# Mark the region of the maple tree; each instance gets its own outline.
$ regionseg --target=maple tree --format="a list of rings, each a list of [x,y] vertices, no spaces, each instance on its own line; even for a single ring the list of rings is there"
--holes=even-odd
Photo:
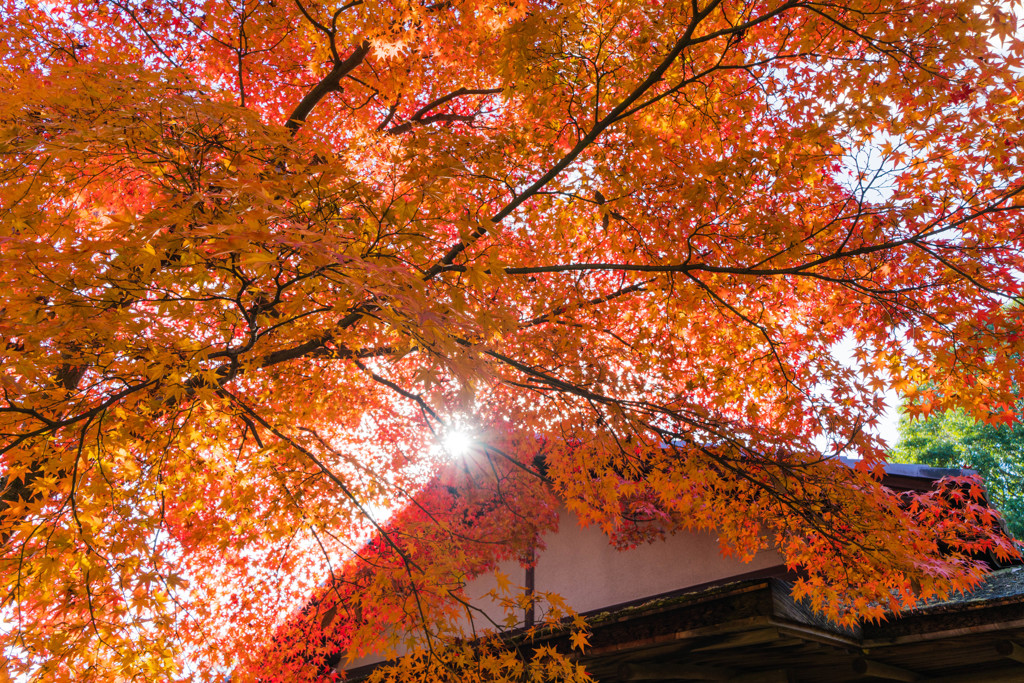
[[[584,676],[563,654],[541,651],[529,665],[502,644],[441,647],[464,635],[464,580],[532,547],[562,504],[627,545],[683,527],[717,529],[724,549],[744,558],[771,544],[802,574],[795,590],[831,618],[852,620],[974,585],[982,572],[978,551],[1009,553],[974,485],[962,481],[909,502],[897,500],[878,482],[884,449],[872,431],[886,387],[908,394],[920,413],[961,405],[990,422],[1012,417],[1022,342],[1019,275],[1024,264],[1020,38],[1011,7],[987,1],[643,0],[355,0],[337,5],[277,0],[113,0],[100,2],[3,0],[0,84],[0,259],[2,636],[9,673],[42,680],[239,679],[268,675],[270,659],[288,680],[322,675],[314,659],[394,645],[407,632],[428,648],[389,676],[520,681]],[[445,467],[438,440],[458,428],[474,434],[479,484],[427,484]],[[386,511],[412,505],[400,528],[385,523]],[[831,349],[852,338],[856,353],[841,363]],[[550,595],[551,620],[567,614]]]

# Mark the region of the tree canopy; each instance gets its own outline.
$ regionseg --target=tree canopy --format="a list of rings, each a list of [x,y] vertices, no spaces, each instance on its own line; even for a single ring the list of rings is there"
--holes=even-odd
[[[927,0],[357,0],[336,4],[279,0],[3,1],[0,28],[0,440],[0,630],[8,672],[35,680],[244,680],[268,675],[266,652],[287,641],[275,627],[354,575],[361,590],[341,591],[300,640],[317,648],[346,607],[351,648],[388,647],[408,631],[429,648],[415,675],[439,676],[438,661],[484,680],[579,677],[568,661],[546,651],[528,668],[510,652],[439,648],[459,636],[460,587],[467,576],[530,548],[561,504],[628,544],[682,527],[718,529],[723,549],[744,558],[771,544],[801,576],[794,590],[831,618],[852,621],[970,586],[981,576],[978,551],[1011,552],[969,482],[910,500],[896,500],[878,481],[885,449],[872,432],[887,388],[908,394],[922,413],[961,404],[986,421],[1012,420],[1022,343],[1019,273],[1024,269],[1020,22],[1001,0]],[[490,502],[457,516],[447,488],[426,485],[445,465],[444,438],[460,430],[475,440],[466,458],[490,470]],[[389,510],[411,505],[423,514],[408,534],[384,524]],[[318,676],[293,651],[275,658],[287,680]],[[852,338],[854,358],[841,362],[831,350]],[[836,456],[861,457],[853,469]]]

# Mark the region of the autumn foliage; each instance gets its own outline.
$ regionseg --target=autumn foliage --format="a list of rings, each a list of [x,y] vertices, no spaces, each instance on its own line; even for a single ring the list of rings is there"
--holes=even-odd
[[[997,1],[755,0],[356,0],[336,5],[284,0],[128,0],[70,1],[2,0],[0,31],[0,497],[0,633],[7,672],[38,681],[315,679],[328,658],[393,646],[408,634],[424,649],[395,679],[540,680],[583,676],[565,656],[471,639],[462,584],[537,543],[561,504],[626,546],[681,528],[716,528],[725,551],[744,557],[771,544],[802,577],[795,590],[831,618],[851,621],[973,585],[984,552],[1011,553],[970,482],[906,501],[878,483],[883,448],[873,431],[887,387],[904,393],[917,413],[958,406],[991,423],[1012,419],[1021,380],[1021,273],[1024,269],[1021,42],[1013,7]],[[474,435],[468,465],[451,467],[442,440],[457,430]],[[548,595],[551,620],[569,615]],[[854,470],[836,456],[861,457]]]

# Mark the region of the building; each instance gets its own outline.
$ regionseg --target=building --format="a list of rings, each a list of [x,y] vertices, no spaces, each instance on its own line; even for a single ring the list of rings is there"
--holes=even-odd
[[[601,683],[636,681],[840,682],[847,681],[1024,681],[1024,566],[1003,566],[989,557],[993,570],[978,590],[943,601],[933,601],[882,622],[847,628],[831,623],[791,596],[791,576],[776,553],[765,549],[748,564],[721,555],[713,533],[684,532],[622,552],[614,548],[600,529],[581,527],[563,510],[558,532],[549,535],[531,567],[509,560],[499,569],[513,581],[530,590],[556,592],[589,621],[590,645],[583,656],[589,672]],[[912,465],[888,465],[884,483],[896,491],[927,491],[938,478],[963,472]],[[500,608],[487,602],[497,579],[489,572],[469,582],[466,592],[478,610],[500,622]],[[338,657],[329,662],[348,678],[359,680],[384,660],[370,655],[343,665]],[[553,630],[532,640],[529,647],[548,643],[563,651],[570,651],[568,631]],[[530,626],[536,617],[529,606],[521,622]],[[521,628],[508,634],[513,640],[522,634]]]

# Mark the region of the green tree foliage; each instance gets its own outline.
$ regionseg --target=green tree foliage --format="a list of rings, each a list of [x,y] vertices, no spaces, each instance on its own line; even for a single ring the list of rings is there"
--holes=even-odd
[[[924,418],[912,419],[902,418],[899,426],[900,438],[891,457],[893,462],[916,463],[942,467],[966,466],[977,470],[984,477],[991,502],[1002,511],[1010,531],[1018,538],[1024,538],[1024,426],[1004,424],[994,425],[977,420],[961,409],[953,409]]]

